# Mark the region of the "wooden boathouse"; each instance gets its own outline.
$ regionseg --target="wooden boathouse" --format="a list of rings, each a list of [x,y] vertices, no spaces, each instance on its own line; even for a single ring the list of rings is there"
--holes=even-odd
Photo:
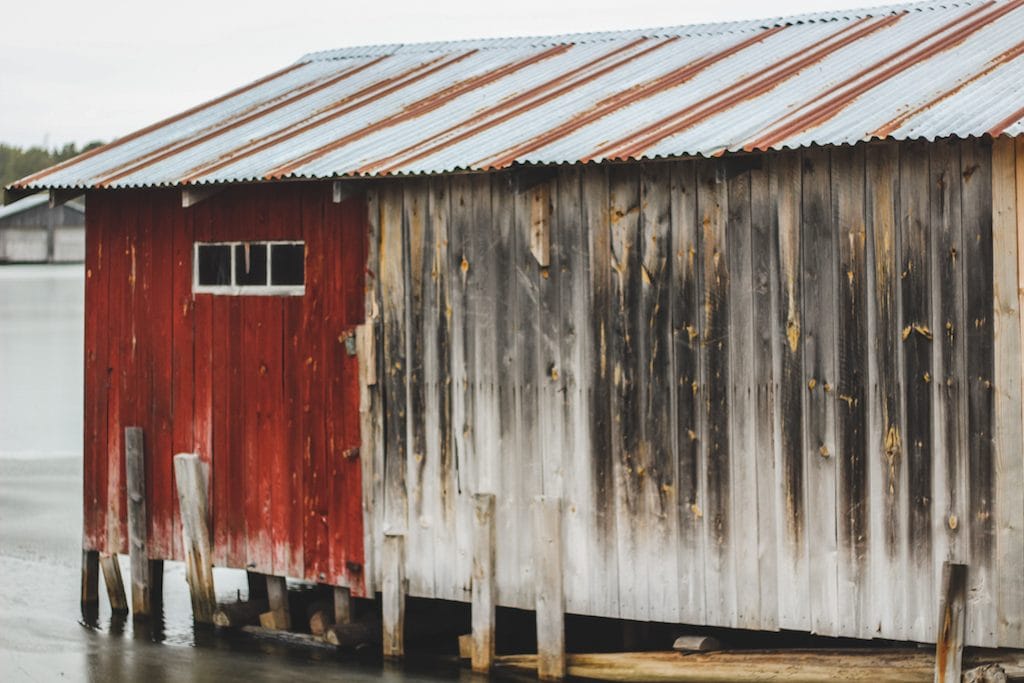
[[[388,593],[501,606],[654,622],[925,642],[939,639],[944,565],[966,565],[966,644],[1024,648],[1024,466],[1021,311],[1024,261],[1024,1],[919,4],[772,20],[593,34],[350,48],[308,55],[280,71],[9,186],[7,198],[47,189],[59,200],[86,194],[85,558],[129,552],[124,428],[140,426],[144,442],[145,557],[153,561],[185,557],[173,456],[193,452],[208,466],[209,537],[213,564],[344,588],[357,597],[385,591],[385,627],[401,617]]]

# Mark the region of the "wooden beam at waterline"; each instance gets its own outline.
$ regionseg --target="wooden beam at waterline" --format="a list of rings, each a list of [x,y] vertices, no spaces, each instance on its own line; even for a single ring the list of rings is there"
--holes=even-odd
[[[125,427],[125,463],[128,504],[127,516],[128,520],[131,589],[132,597],[132,612],[135,617],[149,616],[153,614],[155,604],[159,603],[159,596],[153,597],[153,582],[154,568],[148,556],[148,523],[146,499],[146,468],[143,430],[139,427]]]
[[[543,680],[560,680],[566,676],[564,615],[565,609],[561,516],[561,499],[538,496],[534,503],[534,563],[538,651],[537,660],[537,676]]]
[[[174,456],[174,469],[182,521],[182,538],[185,551],[186,573],[191,595],[194,622],[212,624],[217,607],[214,586],[210,540],[208,524],[208,511],[207,477],[204,471],[204,465],[196,454],[184,453]]]
[[[385,658],[401,658],[404,654],[405,602],[407,591],[407,583],[405,575],[405,535],[390,532],[385,534],[381,560],[383,573],[382,588],[382,638],[383,654]]]
[[[963,649],[966,630],[967,565],[945,562],[943,567],[942,592],[940,597],[938,630],[936,636],[936,649],[934,679],[935,683],[957,683],[961,682]]]
[[[472,669],[477,672],[485,673],[490,671],[493,666],[495,651],[495,556],[496,531],[495,524],[495,494],[476,494],[474,498],[473,537],[472,588],[472,646],[471,651]]]
[[[102,570],[112,612],[116,614],[127,614],[129,610],[119,563],[116,554],[101,554],[99,563]]]

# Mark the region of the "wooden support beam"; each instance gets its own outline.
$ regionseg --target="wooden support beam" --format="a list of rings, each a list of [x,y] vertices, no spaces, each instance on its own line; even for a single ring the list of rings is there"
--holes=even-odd
[[[266,575],[256,572],[248,571],[246,572],[248,588],[248,601],[261,599],[265,600],[267,597],[267,590]]]
[[[551,212],[551,182],[546,182],[538,185],[530,190],[530,250],[540,266],[546,268],[550,266],[550,234]]]
[[[216,626],[236,628],[248,625],[257,625],[262,614],[268,611],[269,607],[265,598],[241,602],[220,604],[214,614],[213,622]]]
[[[471,617],[472,623],[472,669],[477,672],[488,673],[493,667],[495,649],[495,546],[496,542],[495,509],[495,494],[475,494],[474,499]]]
[[[543,680],[558,680],[565,677],[566,669],[564,615],[565,609],[562,537],[561,499],[540,496],[535,499],[534,510],[534,563],[538,656],[538,677]]]
[[[945,562],[943,566],[942,583],[939,608],[939,619],[936,640],[936,650],[934,676],[935,683],[960,683],[962,671],[962,657],[966,627],[967,565]]]
[[[273,625],[265,627],[286,630],[291,630],[291,618],[289,606],[287,585],[285,577],[267,575],[266,580],[269,612],[272,616]],[[263,621],[261,616],[261,626]]]
[[[116,614],[127,614],[129,610],[119,563],[116,554],[101,554],[99,563],[102,570],[112,612]]]
[[[186,575],[190,589],[194,621],[213,624],[213,615],[217,608],[214,586],[209,528],[207,478],[203,464],[197,454],[183,453],[174,456],[174,470],[182,522],[182,538],[185,551]]]
[[[334,587],[334,624],[349,624],[352,620],[352,611],[351,592],[348,587]]]
[[[142,428],[126,426],[124,439],[126,480],[128,503],[127,509],[131,574],[132,612],[136,617],[149,616],[153,613],[151,597],[151,569],[148,556],[148,545],[146,491],[146,475],[144,441]]]
[[[49,192],[49,205],[51,209],[62,205],[84,195],[84,190],[80,189],[51,189]]]
[[[399,658],[404,656],[405,607],[407,588],[405,573],[405,534],[388,532],[384,537],[381,560],[383,573],[382,588],[382,635],[383,655],[387,658]]]
[[[81,604],[84,610],[88,607],[98,605],[99,560],[99,551],[83,549],[82,554],[81,585]]]
[[[205,186],[183,187],[181,191],[182,208],[189,208],[203,201],[220,192],[224,189],[225,185],[203,185]]]

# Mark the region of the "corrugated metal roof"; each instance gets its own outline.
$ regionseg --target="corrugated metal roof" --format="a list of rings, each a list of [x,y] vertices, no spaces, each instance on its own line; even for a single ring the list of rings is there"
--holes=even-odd
[[[14,184],[15,188],[124,187],[483,170],[522,164],[543,164],[701,155],[824,144],[844,144],[886,137],[900,139],[1024,134],[1024,0],[923,3],[759,21],[558,36],[361,47],[314,53],[267,77]]]

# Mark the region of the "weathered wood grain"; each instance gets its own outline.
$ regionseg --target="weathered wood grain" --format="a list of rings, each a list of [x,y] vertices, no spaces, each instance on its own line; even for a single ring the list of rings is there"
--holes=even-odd
[[[968,606],[967,601],[967,587],[968,565],[946,562],[943,567],[936,636],[935,672],[934,679],[935,683],[959,683],[962,679],[962,662],[965,632],[965,619]]]
[[[994,420],[995,469],[997,474],[995,503],[996,547],[995,567],[999,580],[997,592],[997,640],[1000,644],[1024,641],[1024,501],[1024,487],[1019,485],[1024,479],[1024,427],[1020,418],[1022,397],[1021,380],[1022,375],[1021,314],[1019,297],[1018,250],[1017,164],[1014,140],[998,137],[992,143],[992,201],[993,213],[992,234],[993,274],[995,411]]]
[[[731,512],[735,562],[736,625],[741,628],[757,628],[760,624],[760,570],[759,553],[742,550],[758,548],[759,525],[757,517],[760,508],[754,503],[758,500],[754,367],[754,334],[751,187],[750,169],[734,162],[725,166],[727,193],[727,209],[725,232],[728,279],[728,300],[729,352],[727,381],[728,386]]]
[[[802,349],[803,287],[799,275],[801,248],[800,198],[802,189],[800,158],[795,152],[772,157],[769,168],[769,184],[772,201],[773,233],[777,240],[772,244],[778,266],[778,302],[774,327],[780,358],[778,362],[778,440],[776,474],[778,481],[777,503],[779,604],[778,609],[779,628],[810,630],[810,605],[804,597],[809,587],[807,533],[807,512],[805,508],[805,479],[803,439],[803,401],[807,391],[803,375]]]
[[[565,610],[562,533],[562,500],[538,495],[534,502],[533,519],[533,556],[536,604],[538,654],[537,675],[542,680],[561,680],[566,674],[564,614]]]
[[[127,614],[129,609],[117,554],[100,554],[99,564],[102,571],[112,614]]]
[[[200,623],[213,623],[213,615],[217,608],[214,586],[209,530],[207,479],[202,470],[203,466],[196,454],[179,454],[174,457],[175,478],[182,519],[182,544],[185,548],[186,576],[189,584],[194,620]]]
[[[992,587],[996,579],[996,487],[995,454],[993,450],[995,406],[993,385],[994,359],[993,329],[994,309],[992,267],[993,262],[992,239],[993,218],[991,146],[983,141],[967,140],[961,148],[962,216],[964,236],[964,301],[966,324],[965,340],[968,459],[969,565],[968,589],[973,601],[966,620],[970,642],[993,647],[997,642],[998,612]]]
[[[128,490],[128,507],[129,551],[131,564],[132,613],[139,616],[148,616],[153,613],[151,596],[150,565],[148,550],[148,537],[146,497],[146,461],[142,428],[137,427],[125,427],[125,451],[126,483]]]
[[[495,509],[495,495],[487,493],[474,495],[472,594],[472,667],[474,671],[484,673],[489,672],[493,665],[495,650],[495,625],[496,605],[495,580],[496,530],[494,513]]]
[[[806,508],[814,512],[807,515],[811,632],[835,636],[838,619],[837,572],[837,485],[835,412],[837,300],[835,274],[836,231],[832,222],[830,164],[828,150],[810,149],[802,154],[801,260],[800,275],[804,289],[810,295],[805,298],[801,338],[803,355],[805,392],[804,405],[804,445],[806,481]]]
[[[384,536],[382,552],[382,634],[383,654],[385,658],[399,658],[405,655],[405,621],[406,597],[408,590],[405,571],[406,561],[404,535],[386,532]]]
[[[591,596],[591,610],[611,616],[620,616],[619,557],[617,548],[618,522],[613,500],[616,474],[612,437],[611,384],[613,369],[609,346],[611,327],[612,292],[611,288],[612,270],[608,170],[605,166],[588,166],[581,170],[581,219],[587,242],[588,270],[588,330],[591,352],[582,371],[588,383],[587,401],[590,468],[588,475],[593,498],[592,514],[596,553],[593,572],[594,584],[604,588]]]
[[[686,623],[702,623],[705,615],[703,503],[703,464],[701,444],[700,374],[701,332],[704,323],[700,303],[699,264],[701,225],[697,212],[697,195],[696,162],[686,161],[672,165],[670,184],[672,226],[671,230],[672,278],[671,290],[673,383],[670,398],[674,407],[672,418],[675,429],[677,508],[678,527],[677,558],[679,589],[679,618]]]
[[[867,418],[868,404],[868,326],[865,200],[865,152],[862,147],[831,149],[831,182],[832,220],[837,242],[837,261],[833,269],[838,295],[836,310],[837,328],[836,385],[835,392],[837,489],[836,493],[837,565],[837,631],[870,637],[871,629],[866,615],[870,613],[872,596],[868,583],[868,526],[869,510],[868,461],[869,447]]]
[[[889,579],[893,574],[904,575],[907,567],[905,477],[902,416],[899,388],[900,371],[899,284],[898,254],[899,146],[889,144],[868,147],[866,161],[867,189],[866,210],[869,265],[869,337],[874,341],[869,349],[871,363],[869,367],[871,390],[869,417],[870,449],[876,455],[869,460],[871,500],[871,585],[878,587],[874,603],[876,632],[883,636],[903,632],[905,627],[906,593],[893,586]]]
[[[774,322],[778,315],[779,285],[777,252],[770,247],[778,240],[774,233],[768,162],[750,170],[750,217],[751,225],[753,332],[752,369],[755,393],[755,441],[753,447],[756,463],[759,599],[759,616],[761,628],[769,630],[778,629],[779,586],[778,581],[778,532],[776,502],[776,464],[779,460],[779,441],[776,434],[777,400],[776,367],[780,358],[780,340],[774,333]]]
[[[720,162],[698,166],[697,173],[697,210],[702,226],[700,261],[703,317],[700,391],[701,396],[705,505],[704,509],[706,622],[723,626],[737,626],[734,526],[737,521],[732,518],[732,453],[730,449],[730,357],[731,337],[729,327],[731,301],[730,294],[730,256],[732,247],[727,238],[728,202],[726,166]]]
[[[672,386],[672,311],[670,295],[672,286],[672,269],[671,166],[659,163],[643,165],[640,170],[640,206],[637,245],[640,273],[639,305],[636,311],[637,357],[637,384],[639,423],[638,467],[642,467],[640,511],[647,527],[641,558],[648,579],[648,619],[671,622],[679,620],[677,480],[678,461],[673,446],[675,435],[671,397]]]

